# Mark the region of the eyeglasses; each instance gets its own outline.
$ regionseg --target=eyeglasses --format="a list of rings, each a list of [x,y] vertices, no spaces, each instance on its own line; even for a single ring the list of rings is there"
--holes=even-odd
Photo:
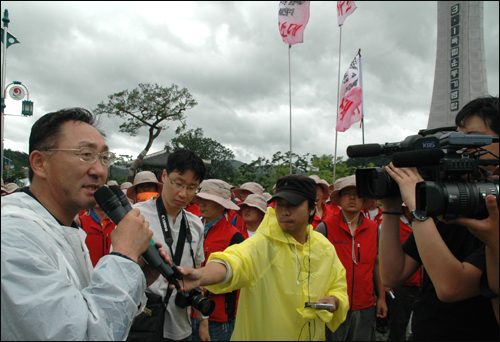
[[[170,177],[167,174],[167,177],[174,188],[175,189],[179,191],[186,189],[186,192],[191,194],[195,194],[199,189],[200,188],[194,187],[188,187],[184,185],[177,182],[172,181]]]
[[[59,151],[72,151],[79,152],[79,156],[80,160],[85,162],[92,163],[96,161],[98,157],[104,165],[109,166],[113,164],[116,159],[116,155],[113,152],[107,151],[100,153],[95,149],[91,147],[83,147],[79,149],[50,149],[46,152]]]

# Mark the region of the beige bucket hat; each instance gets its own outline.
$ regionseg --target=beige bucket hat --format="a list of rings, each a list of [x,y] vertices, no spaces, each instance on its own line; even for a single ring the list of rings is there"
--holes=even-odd
[[[342,178],[341,178],[335,181],[334,185],[334,189],[331,194],[330,196],[330,200],[332,204],[340,206],[340,199],[339,194],[342,189],[352,186],[356,187],[356,182],[355,175],[354,175],[346,177]],[[364,206],[363,204],[362,210],[368,208],[372,206],[374,202],[374,200],[369,199],[365,199]]]
[[[316,184],[321,186],[323,190],[323,196],[321,200],[325,200],[330,197],[330,195],[329,184],[324,180],[319,178],[319,176],[315,175],[308,176],[314,180],[315,180]]]
[[[108,187],[113,185],[118,186],[118,182],[115,180],[109,180],[106,184]]]
[[[241,209],[246,206],[256,208],[261,211],[265,214],[267,210],[267,201],[263,195],[254,194],[250,194],[245,200],[245,201],[239,204],[238,205],[240,209]],[[239,216],[243,215],[241,210],[236,212]]]
[[[266,200],[266,202],[270,200],[272,197],[272,195],[266,192],[264,192],[263,195]]]
[[[12,193],[16,191],[20,187],[15,183],[9,183],[5,185],[4,185],[1,190],[2,195],[7,195]]]
[[[208,180],[204,180],[200,185],[199,191],[193,199],[194,204],[199,204],[199,198],[213,201],[219,204],[225,208],[234,210],[238,211],[240,208],[235,204],[231,200],[231,186],[224,181],[217,179],[212,179]]]
[[[150,171],[142,171],[138,173],[137,173],[134,179],[134,184],[130,187],[127,190],[127,196],[135,201],[136,201],[136,197],[137,193],[136,186],[140,184],[147,183],[155,183],[158,187],[158,192],[161,194],[163,188],[163,184],[159,182],[154,173]]]
[[[125,182],[121,184],[120,187],[122,190],[126,190],[132,186],[134,185],[130,182]]]
[[[242,184],[240,187],[233,190],[235,196],[239,198],[243,190],[247,190],[253,194],[257,194],[261,195],[264,193],[264,189],[260,184],[253,182],[249,182]]]

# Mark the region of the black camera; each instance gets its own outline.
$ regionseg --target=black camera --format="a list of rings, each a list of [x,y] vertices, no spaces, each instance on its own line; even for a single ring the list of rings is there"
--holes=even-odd
[[[205,316],[209,316],[215,309],[216,305],[214,301],[207,298],[202,295],[202,291],[200,288],[196,288],[187,292],[178,292],[175,299],[175,304],[181,308],[185,308],[191,305],[195,309],[199,311]]]
[[[497,159],[478,159],[483,155],[491,153],[481,146],[499,142],[499,138],[488,135],[470,134],[455,131],[456,127],[445,127],[436,129],[419,131],[418,135],[410,136],[398,143],[354,145],[348,147],[347,153],[350,158],[384,155],[392,156],[392,163],[397,167],[418,167],[419,172],[425,181],[417,184],[416,191],[416,212],[429,216],[441,216],[445,219],[451,219],[460,216],[482,219],[488,216],[484,198],[490,194],[495,195],[498,202],[499,186],[498,179],[486,179],[492,173],[480,166],[499,165],[498,156],[492,156]],[[371,199],[378,199],[399,195],[399,186],[382,168],[364,168],[356,170],[357,193],[360,198]]]

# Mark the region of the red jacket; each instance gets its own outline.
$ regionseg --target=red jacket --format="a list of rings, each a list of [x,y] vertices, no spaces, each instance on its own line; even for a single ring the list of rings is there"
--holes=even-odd
[[[349,227],[343,220],[343,216],[342,213],[331,216],[324,221],[327,229],[328,239],[333,244],[340,259],[346,270],[347,285],[350,304],[350,310],[357,310],[367,308],[374,305],[374,286],[373,273],[375,261],[377,254],[377,234],[378,232],[376,223],[361,215],[362,219],[360,226],[357,227],[354,237],[351,235]]]
[[[223,217],[212,227],[211,227],[204,241],[204,247],[205,261],[203,265],[204,267],[211,253],[223,251],[228,247],[233,244],[242,242],[244,239],[240,232]],[[209,320],[217,322],[229,322],[234,320],[236,312],[237,300],[237,290],[229,293],[216,295],[211,293],[206,297],[215,301],[216,305],[215,311],[210,316]]]
[[[201,213],[198,205],[193,203],[189,203],[184,209],[185,210],[192,213],[197,216],[200,217],[201,217]]]
[[[339,207],[339,206],[332,204],[330,202],[326,204],[327,209],[329,209],[332,214],[339,214],[341,211]]]
[[[326,205],[322,203],[323,215],[321,218],[316,215],[315,215],[313,220],[311,224],[312,224],[313,228],[316,228],[318,224],[322,222],[328,218],[329,216],[333,215],[333,214],[330,209],[326,207]]]
[[[401,285],[408,286],[415,286],[419,287],[422,285],[423,279],[423,271],[422,267],[416,272]],[[400,238],[401,244],[403,244],[412,232],[412,229],[407,219],[404,220],[400,219]]]
[[[115,229],[116,225],[107,217],[101,222],[93,210],[92,208],[90,212],[80,211],[78,220],[81,227],[87,234],[85,242],[89,250],[90,257],[93,265],[95,267],[99,260],[105,255],[110,254],[111,240],[110,234]]]

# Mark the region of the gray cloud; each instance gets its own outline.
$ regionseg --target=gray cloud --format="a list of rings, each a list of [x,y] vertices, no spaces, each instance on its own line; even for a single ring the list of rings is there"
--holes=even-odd
[[[187,113],[188,129],[202,127],[205,135],[232,149],[239,160],[249,162],[259,156],[270,158],[278,149],[285,153],[289,148],[288,49],[278,33],[278,2],[205,2],[183,3],[169,2],[135,3],[27,2],[3,1],[2,8],[10,11],[10,30],[22,42],[8,49],[7,82],[20,79],[29,89],[31,98],[35,103],[35,115],[31,118],[6,117],[5,147],[27,151],[29,131],[35,120],[45,113],[66,107],[79,106],[91,109],[114,93],[137,87],[139,83],[155,83],[167,87],[174,83],[189,90],[199,104]],[[399,141],[427,126],[432,92],[436,50],[437,8],[436,2],[356,2],[358,9],[347,19],[342,31],[341,74],[345,71],[358,49],[362,48],[365,122],[365,142]],[[335,154],[335,122],[337,95],[339,29],[336,23],[335,2],[312,2],[310,20],[304,34],[304,42],[291,48],[293,151],[298,154]],[[499,87],[498,22],[498,2],[484,2],[484,33],[489,92],[497,96]],[[136,138],[118,132],[119,120],[103,117],[110,147],[122,154],[137,155],[146,144],[147,132],[144,128]],[[346,132],[338,135],[337,154],[344,157],[347,145],[361,143],[362,136],[358,123]],[[160,150],[173,136],[178,123],[172,122],[156,141],[150,152]],[[7,112],[15,107],[12,100],[7,102]]]

